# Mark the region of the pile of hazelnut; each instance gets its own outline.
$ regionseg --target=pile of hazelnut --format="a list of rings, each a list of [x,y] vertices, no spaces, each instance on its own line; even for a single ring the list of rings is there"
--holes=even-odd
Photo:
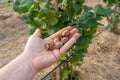
[[[47,43],[46,46],[47,50],[50,50],[51,51],[55,49],[60,49],[67,41],[68,43],[69,38],[70,40],[71,34],[69,30],[66,30],[64,31],[53,40],[53,43]]]

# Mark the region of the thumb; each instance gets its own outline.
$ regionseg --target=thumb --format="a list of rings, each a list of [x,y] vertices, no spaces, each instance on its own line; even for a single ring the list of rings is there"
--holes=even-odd
[[[38,37],[42,36],[41,35],[40,29],[38,28],[37,28],[33,35],[37,36]]]

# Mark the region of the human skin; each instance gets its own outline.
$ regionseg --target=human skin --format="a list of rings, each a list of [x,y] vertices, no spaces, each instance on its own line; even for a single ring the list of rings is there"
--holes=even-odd
[[[40,71],[50,66],[59,60],[62,55],[74,44],[79,37],[80,35],[78,34],[78,30],[76,28],[66,27],[64,28],[52,35],[44,39],[40,38],[41,34],[39,29],[37,29],[33,35],[29,37],[24,50],[22,54],[21,54],[16,58],[8,64],[2,68],[0,70],[0,80],[32,80],[35,75]],[[72,36],[69,41],[65,44],[64,45],[63,47],[59,49],[55,49],[51,51],[47,50],[45,46],[48,42],[53,42],[54,38],[61,34],[64,30],[70,30],[70,32]]]

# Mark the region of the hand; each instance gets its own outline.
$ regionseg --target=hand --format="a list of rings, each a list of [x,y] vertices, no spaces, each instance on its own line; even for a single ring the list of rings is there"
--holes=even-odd
[[[76,28],[66,27],[56,33],[52,35],[51,36],[44,39],[42,39],[40,38],[41,34],[39,29],[38,28],[35,32],[28,40],[23,54],[27,54],[28,58],[29,56],[29,61],[31,61],[32,65],[37,72],[47,67],[48,67],[58,61],[63,53],[65,53],[76,41],[79,37],[78,30]],[[72,36],[69,41],[65,44],[64,45],[63,47],[59,49],[55,49],[52,51],[48,51],[45,46],[47,42],[48,43],[53,42],[53,39],[63,32],[65,30],[70,30],[70,32]]]

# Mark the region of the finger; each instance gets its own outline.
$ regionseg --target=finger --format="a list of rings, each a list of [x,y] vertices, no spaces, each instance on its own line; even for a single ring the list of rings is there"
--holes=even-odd
[[[75,33],[71,39],[63,46],[60,50],[61,55],[67,51],[76,41],[80,36],[78,33]]]
[[[72,36],[79,31],[78,30],[77,28],[74,28],[70,31],[71,35]]]
[[[54,55],[57,61],[59,60],[61,55],[60,56],[60,51],[58,49],[54,49],[53,51],[53,55]]]
[[[52,35],[49,37],[53,39],[59,35],[65,30],[71,30],[73,28],[69,26],[64,28]]]
[[[38,37],[42,36],[41,35],[40,29],[38,28],[37,28],[33,35],[37,36]]]

